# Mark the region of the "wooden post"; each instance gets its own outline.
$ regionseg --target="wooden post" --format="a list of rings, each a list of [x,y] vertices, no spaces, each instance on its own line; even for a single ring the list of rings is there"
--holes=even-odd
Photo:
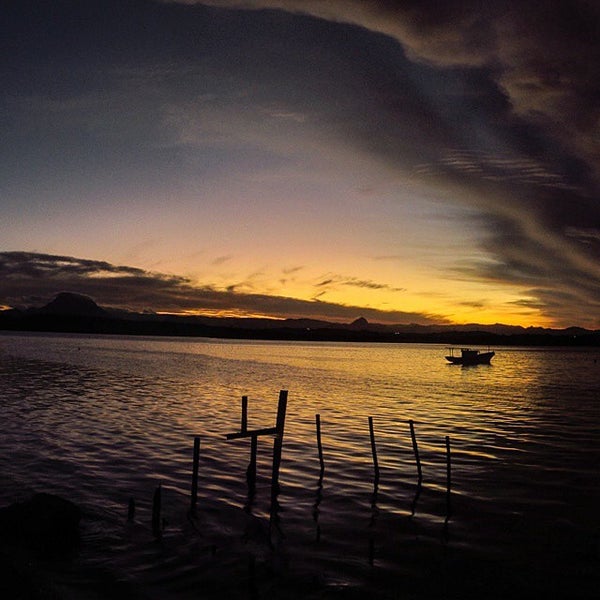
[[[416,461],[418,474],[418,485],[420,486],[422,483],[422,472],[419,454],[416,438],[414,426],[414,422],[410,419],[409,421],[412,443]]]
[[[318,451],[320,466],[320,473],[317,487],[316,498],[313,508],[313,516],[316,526],[316,542],[320,542],[321,530],[319,522],[319,514],[320,512],[319,507],[322,500],[322,489],[324,470],[324,464],[321,437],[320,414],[316,414],[316,427]]]
[[[373,417],[369,415],[368,419],[369,423],[370,437],[374,468],[375,476],[375,485],[376,487],[379,480],[379,469],[377,455],[377,451],[375,441],[373,423]]]
[[[447,504],[447,515],[449,518],[451,511],[451,506],[450,502],[451,498],[451,457],[450,440],[449,436],[446,436],[446,448],[447,470],[447,492],[446,496]]]
[[[242,396],[242,404],[241,423],[240,432],[246,432],[247,430],[247,418],[248,400],[248,396]]]
[[[277,491],[279,469],[281,458],[282,445],[287,401],[287,390],[281,390],[280,392],[276,425],[272,427],[250,430],[247,427],[248,396],[242,396],[242,410],[240,431],[226,434],[226,439],[230,440],[234,439],[251,438],[251,456],[249,465],[246,472],[250,495],[255,489],[257,454],[257,441],[259,436],[268,435],[275,435],[273,455],[272,487],[276,496]]]
[[[316,429],[318,449],[318,453],[320,464],[320,480],[322,480],[324,472],[324,465],[323,452],[321,438],[321,431],[320,414],[316,414]]]
[[[161,485],[160,482],[156,489],[153,497],[152,518],[152,525],[153,533],[156,537],[160,537],[161,533],[161,528],[160,524],[161,520]]]
[[[197,497],[198,481],[199,461],[200,439],[199,437],[194,437],[193,460],[192,487],[191,490],[191,508],[192,514],[196,510]]]
[[[279,491],[279,482],[278,482],[281,459],[285,421],[288,391],[286,390],[280,390],[277,417],[275,429],[276,429],[276,434],[274,442],[273,454],[272,477],[272,500],[274,500]]]

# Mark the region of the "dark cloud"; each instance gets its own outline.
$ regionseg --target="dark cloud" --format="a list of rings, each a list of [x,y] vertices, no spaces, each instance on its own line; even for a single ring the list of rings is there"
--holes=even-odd
[[[385,34],[399,41],[413,59],[444,67],[487,66],[493,69],[493,78],[507,94],[513,109],[529,118],[542,121],[562,141],[579,148],[584,155],[598,157],[597,144],[592,136],[596,130],[600,105],[599,61],[600,55],[600,4],[586,0],[499,0],[493,3],[482,0],[408,0],[400,2],[391,0],[188,0],[184,3],[244,8],[273,8],[316,16],[325,19],[354,24]],[[571,139],[575,131],[584,139]]]
[[[524,299],[514,304],[522,307],[535,308],[556,322],[566,325],[575,323],[594,329],[600,328],[600,262],[578,250],[569,251],[560,237],[552,238],[546,230],[531,231],[528,236],[519,231],[513,231],[514,222],[495,220],[496,235],[490,235],[485,245],[497,260],[473,260],[454,268],[454,273],[458,278],[467,281],[475,279],[495,283],[511,283],[522,287]],[[588,244],[587,236],[580,244]],[[594,243],[598,252],[597,239]]]
[[[405,288],[401,288],[368,280],[363,280],[355,278],[349,278],[347,281],[341,281],[342,285],[361,288],[376,290],[386,290],[396,292],[400,292],[405,291]]]
[[[251,9],[270,8],[311,15],[327,20],[358,25],[375,32],[386,34],[399,42],[412,60],[446,69],[468,69],[470,75],[461,79],[463,100],[471,106],[492,100],[481,95],[482,90],[469,86],[469,77],[483,72],[495,89],[495,101],[498,109],[503,107],[542,129],[545,135],[574,152],[599,175],[597,133],[600,108],[600,5],[584,0],[550,0],[542,3],[535,0],[500,0],[496,2],[481,0],[412,0],[402,2],[380,0],[183,0],[188,4],[204,4],[223,7]],[[445,77],[437,72],[436,94],[444,95]],[[395,96],[407,85],[395,87]],[[420,82],[427,87],[427,76]]]
[[[333,279],[325,279],[316,284],[316,287],[323,287],[331,285],[334,281]]]
[[[381,283],[369,280],[365,280],[354,277],[349,277],[341,275],[334,275],[318,282],[314,287],[321,288],[325,287],[330,288],[336,288],[340,286],[353,287],[374,290],[383,290],[395,292],[401,292],[406,291],[405,288],[396,287],[386,283]]]
[[[223,149],[232,135],[216,106],[261,126],[261,118],[315,129],[323,139],[334,138],[369,152],[407,176],[454,191],[454,199],[477,212],[477,227],[487,233],[479,246],[491,259],[457,266],[455,274],[468,279],[520,285],[532,296],[524,302],[543,307],[544,313],[566,326],[576,319],[595,322],[600,300],[600,4],[583,0],[446,0],[227,0],[144,2],[58,0],[50,3],[23,0],[9,2],[0,36],[0,82],[4,93],[0,149],[1,192],[16,212],[23,206],[13,181],[31,181],[31,195],[60,188],[60,182],[76,172],[89,188],[109,189],[131,175],[149,189],[171,188],[185,175],[200,177],[211,168],[227,177]],[[144,272],[110,271],[113,293],[134,291],[133,281],[160,299],[164,289],[185,299],[187,280],[157,278]],[[281,164],[291,158],[268,148],[259,153],[252,136],[240,137],[226,150],[247,167]],[[90,286],[96,277],[85,273],[86,261],[49,266],[33,260],[31,280],[46,281],[45,272],[63,278],[82,276]],[[197,120],[212,125],[193,161],[181,151],[196,147],[195,120],[188,114],[200,106],[204,111]],[[334,283],[378,289],[379,283],[350,279]],[[206,289],[203,298],[216,302],[222,292]],[[69,189],[72,203],[82,202],[78,189]]]
[[[233,8],[270,8],[311,15],[325,20],[357,25],[395,39],[406,53],[410,65],[391,46],[364,78],[371,110],[365,110],[361,125],[346,129],[356,142],[394,163],[412,165],[412,172],[418,179],[451,182],[464,190],[463,202],[480,212],[480,222],[490,234],[481,245],[493,257],[493,262],[471,264],[469,278],[526,285],[536,283],[530,290],[548,315],[564,325],[580,317],[597,324],[600,274],[600,61],[600,4],[583,0],[548,0],[450,1],[419,0],[400,2],[388,0],[208,0],[205,4]],[[372,44],[366,52],[376,53]]]
[[[221,256],[214,259],[211,263],[214,266],[219,266],[228,262],[233,258],[230,254],[225,256]]]
[[[211,314],[218,312],[242,315],[260,315],[285,318],[290,316],[348,321],[361,315],[375,322],[433,324],[447,321],[438,315],[397,311],[387,311],[316,301],[307,301],[281,296],[237,293],[234,288],[219,290],[209,286],[198,286],[186,278],[145,271],[140,269],[73,257],[21,252],[0,252],[0,277],[3,282],[0,305],[23,307],[46,304],[61,291],[76,292],[93,298],[101,306],[127,309],[137,311],[151,310],[157,312],[183,313],[188,312]]]

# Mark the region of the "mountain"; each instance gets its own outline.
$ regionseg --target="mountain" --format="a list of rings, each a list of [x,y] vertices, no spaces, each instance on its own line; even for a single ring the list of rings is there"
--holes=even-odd
[[[108,312],[98,306],[94,300],[87,296],[70,292],[61,292],[49,303],[36,311],[41,314],[67,316],[105,317],[108,316]]]
[[[600,346],[600,331],[591,331],[579,328],[551,329],[494,324],[436,325],[403,324],[393,325],[370,323],[362,316],[349,323],[330,322],[306,318],[286,319],[218,317],[140,313],[101,307],[90,297],[72,292],[61,292],[50,302],[41,308],[0,310],[0,330],[163,336],[187,336],[238,339],[362,342],[411,343],[431,343],[466,346],[477,345],[541,345]]]
[[[368,322],[364,317],[359,317],[349,325],[350,328],[356,330],[367,330],[370,328],[370,324]]]

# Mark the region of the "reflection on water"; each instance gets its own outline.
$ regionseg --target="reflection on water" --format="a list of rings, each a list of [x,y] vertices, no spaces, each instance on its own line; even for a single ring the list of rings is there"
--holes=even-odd
[[[428,345],[309,344],[79,336],[1,335],[0,340],[1,425],[0,448],[0,499],[4,504],[43,490],[68,496],[86,508],[80,557],[61,575],[63,588],[74,592],[104,581],[107,598],[120,586],[135,588],[138,597],[196,597],[200,584],[205,597],[322,597],[327,590],[365,590],[381,597],[424,595],[462,597],[463,591],[513,597],[514,585],[528,592],[578,590],[582,598],[598,587],[599,479],[600,454],[598,392],[600,388],[600,351],[593,349],[498,349],[492,365],[463,369],[444,362],[444,347]],[[255,489],[250,494],[246,479],[252,440],[225,440],[225,434],[240,429],[240,396],[248,394],[248,429],[274,426],[279,389],[290,390],[275,523],[269,521],[272,436],[258,439]],[[189,519],[193,436],[201,436],[197,515]],[[161,483],[164,526],[159,543],[151,534],[152,495]],[[446,436],[450,437],[452,461],[451,515],[448,519]],[[423,481],[419,477],[409,421],[413,420]],[[319,457],[315,417],[319,413],[323,463]],[[375,472],[369,425],[372,415],[377,461]],[[127,524],[129,498],[135,498],[135,520]]]

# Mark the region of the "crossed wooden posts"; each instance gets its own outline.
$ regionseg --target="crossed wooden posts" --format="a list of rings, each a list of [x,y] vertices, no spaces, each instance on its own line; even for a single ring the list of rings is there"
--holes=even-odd
[[[263,428],[252,430],[247,430],[248,396],[242,396],[242,407],[240,431],[225,435],[227,440],[251,437],[251,451],[250,462],[247,471],[247,480],[250,493],[254,492],[256,485],[256,459],[257,453],[258,437],[266,435],[275,435],[273,450],[273,459],[271,483],[273,497],[277,494],[279,487],[278,481],[282,450],[288,390],[281,390],[279,396],[276,423],[274,427]]]

